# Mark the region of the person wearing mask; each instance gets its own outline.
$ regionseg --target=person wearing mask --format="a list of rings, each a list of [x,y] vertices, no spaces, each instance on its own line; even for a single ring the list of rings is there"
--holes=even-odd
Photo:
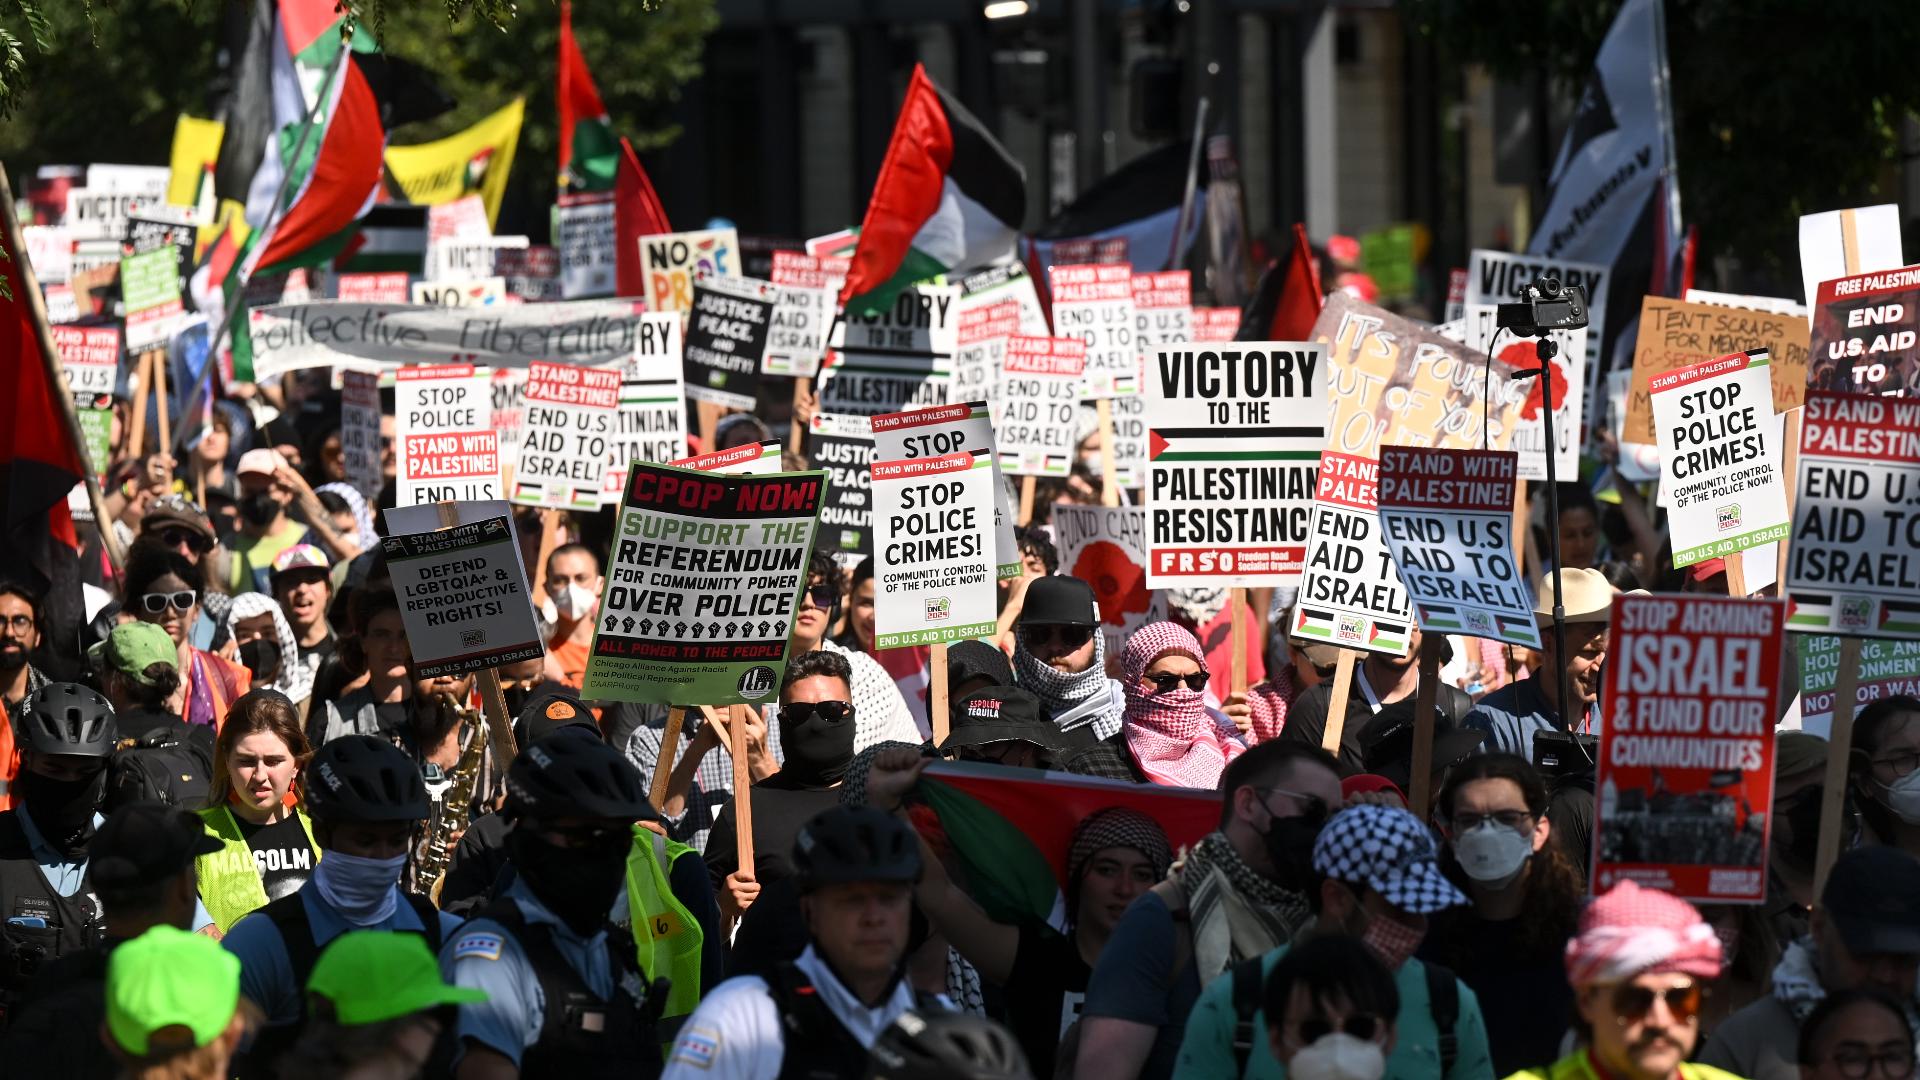
[[[303,720],[308,710],[313,683],[312,674],[300,660],[297,640],[278,603],[265,593],[247,592],[234,597],[228,618],[227,629],[238,649],[240,659],[251,672],[253,687],[275,690],[292,702]]]
[[[1359,1080],[1382,1077],[1399,1042],[1395,1019],[1400,1015],[1401,999],[1394,975],[1366,945],[1351,936],[1335,934],[1311,938],[1285,952],[1273,966],[1262,991],[1261,1012],[1267,1019],[1267,1046],[1274,1060],[1295,1080]]]
[[[225,933],[245,915],[296,892],[309,882],[320,855],[310,819],[300,808],[294,786],[311,753],[296,715],[284,697],[270,691],[252,691],[237,701],[221,731],[216,748],[210,801],[198,814],[218,847],[202,855],[197,864],[200,896],[219,931]]]
[[[1898,999],[1874,990],[1844,991],[1822,1000],[1802,1026],[1797,1046],[1798,1080],[1855,1080],[1866,1076],[1888,1080],[1910,1080],[1915,1074],[1915,1036],[1912,1021]]]
[[[324,553],[317,547],[302,544],[288,548],[275,558],[270,579],[273,599],[279,606],[291,630],[297,654],[285,658],[286,663],[305,668],[310,686],[324,664],[336,654],[336,639],[326,615],[333,596],[330,578],[332,567]]]
[[[1772,974],[1772,991],[1715,1026],[1698,1059],[1751,1080],[1792,1080],[1798,1073],[1797,1041],[1800,1026],[1824,997],[1844,991],[1870,989],[1893,995],[1910,1015],[1920,1015],[1916,977],[1920,975],[1920,861],[1892,848],[1871,845],[1846,852],[1835,861],[1812,919],[1812,935],[1789,945]]]
[[[506,813],[512,819],[507,848],[516,872],[513,882],[440,950],[440,961],[449,983],[484,992],[486,999],[460,1005],[456,1026],[459,1048],[454,1075],[461,1080],[525,1076],[576,1078],[654,1075],[659,1061],[655,1025],[669,987],[649,980],[639,962],[634,938],[611,924],[609,914],[622,888],[635,823],[655,817],[637,770],[591,733],[569,726],[522,750],[509,769]]]
[[[193,564],[176,552],[143,541],[130,547],[123,583],[122,607],[138,620],[160,626],[175,643],[183,697],[179,716],[187,723],[216,729],[234,700],[251,688],[251,676],[246,667],[192,644],[190,631],[199,615],[206,582],[204,564]]]
[[[1226,765],[1246,749],[1233,725],[1219,718],[1206,706],[1204,692],[1209,676],[1202,647],[1189,631],[1169,621],[1145,624],[1128,637],[1121,656],[1122,683],[1126,700],[1122,732],[1135,767],[1151,784],[1214,790]]]
[[[1573,1001],[1564,977],[1563,953],[1575,928],[1585,892],[1585,879],[1550,837],[1547,785],[1537,770],[1514,754],[1490,753],[1466,758],[1451,770],[1436,802],[1436,816],[1446,842],[1441,863],[1448,877],[1471,900],[1469,905],[1436,912],[1420,956],[1450,968],[1476,994],[1485,1019],[1497,1076],[1555,1056]]]
[[[1419,678],[1418,660],[1424,638],[1419,628],[1410,629],[1408,652],[1402,656],[1370,651],[1353,666],[1339,753],[1340,764],[1347,775],[1367,772],[1362,733],[1375,718],[1396,706],[1410,716],[1417,698]],[[1279,736],[1282,740],[1319,747],[1324,737],[1333,688],[1331,679],[1299,694],[1286,713],[1284,730]],[[1448,724],[1459,725],[1473,707],[1472,697],[1440,680],[1436,686],[1436,708]]]
[[[217,537],[212,523],[199,505],[183,496],[170,494],[154,498],[141,522],[139,539],[153,541],[197,566],[207,564],[206,580],[211,584],[224,579],[224,575],[213,571],[209,556],[217,551]],[[210,649],[225,641],[222,631],[231,597],[222,591],[211,588],[201,596],[201,610],[188,635],[196,647]],[[224,559],[223,550],[218,557]]]
[[[1400,1006],[1392,1019],[1396,1042],[1383,1067],[1391,1075],[1466,1080],[1493,1076],[1484,1021],[1475,994],[1452,975],[1412,958],[1427,933],[1429,916],[1468,901],[1441,873],[1431,834],[1410,811],[1376,805],[1356,805],[1333,816],[1316,839],[1312,861],[1320,883],[1310,894],[1317,918],[1305,934],[1312,938],[1341,935],[1357,939],[1393,976]],[[1262,986],[1291,946],[1284,946],[1237,966],[1208,985],[1188,1019],[1175,1078],[1235,1077],[1270,1078],[1288,1076],[1266,1042],[1241,1035],[1268,1030],[1273,1021],[1262,1013]],[[1241,1043],[1250,1046],[1246,1059],[1236,1053]]]
[[[582,686],[595,626],[594,613],[605,585],[598,556],[584,544],[574,543],[556,547],[548,559],[545,588],[554,609],[553,632],[547,643],[549,679],[577,689]]]
[[[97,1035],[104,1016],[103,995],[109,956],[115,948],[158,924],[189,930],[195,915],[194,860],[216,843],[202,834],[198,820],[186,811],[156,803],[132,803],[120,809],[103,821],[88,846],[89,880],[104,912],[103,938],[96,945],[52,960],[30,985],[24,998],[10,1010],[5,1037],[0,1039],[0,1057],[13,1075],[59,1077],[69,1080],[110,1080],[118,1069]]]
[[[240,994],[240,963],[209,938],[167,926],[156,926],[116,949],[109,959],[105,984],[105,1019],[99,1033],[128,1080],[225,1080],[235,1051],[251,1029],[258,1012]]]
[[[1089,979],[1076,1061],[1076,1075],[1111,1080],[1171,1077],[1189,1014],[1204,985],[1235,964],[1288,943],[1311,919],[1307,894],[1315,888],[1314,839],[1343,798],[1334,758],[1317,748],[1272,741],[1250,749],[1230,763],[1221,778],[1221,825],[1190,850],[1179,872],[1136,899],[1120,918]]]
[[[1128,697],[1119,683],[1108,677],[1104,637],[1092,587],[1075,577],[1057,576],[1036,579],[1028,585],[1017,624],[1013,664],[1018,685],[1039,697],[1054,723],[1067,735],[1074,750],[1065,765],[1071,771],[1133,781],[1140,780],[1121,735]]]
[[[789,657],[816,650],[838,654],[846,660],[851,671],[850,698],[859,715],[855,738],[855,752],[886,741],[915,742],[924,737],[892,675],[871,655],[847,649],[833,641],[829,635],[846,591],[846,577],[828,552],[816,550],[809,561],[809,579],[790,631]],[[769,749],[780,759],[777,735]]]
[[[796,959],[775,964],[764,974],[735,976],[714,989],[688,1019],[667,1062],[663,1080],[772,1080],[780,1076],[863,1076],[869,1048],[888,1026],[909,1009],[944,1007],[944,1002],[915,991],[904,976],[915,885],[923,872],[919,842],[911,825],[876,808],[835,807],[806,822],[798,831],[791,850],[808,944]]]
[[[345,735],[320,747],[307,766],[305,790],[315,841],[322,851],[305,886],[238,920],[222,943],[241,960],[245,995],[265,1011],[266,1023],[247,1052],[241,1076],[265,1076],[296,1035],[306,1013],[303,991],[322,947],[351,929],[398,931],[422,936],[433,950],[452,937],[461,920],[436,911],[426,898],[399,889],[412,835],[428,814],[428,800],[418,767],[387,740],[365,735]]]
[[[403,889],[436,897],[454,849],[473,822],[499,808],[504,794],[506,764],[497,760],[482,714],[469,706],[477,677],[472,672],[413,679],[399,725],[384,728],[382,734],[413,759],[424,777],[430,804],[428,819],[410,855],[402,883]]]
[[[1895,695],[1880,699],[1860,711],[1855,720],[1849,775],[1853,800],[1859,808],[1865,842],[1888,845],[1920,857],[1920,697]]]
[[[298,490],[306,490],[303,481],[298,489],[287,481],[298,477],[278,451],[272,449],[254,449],[242,454],[236,472],[241,491],[239,531],[224,541],[230,563],[225,587],[234,596],[246,591],[269,592],[272,561],[283,551],[296,544],[312,542],[312,530],[291,518],[288,513]]]
[[[334,563],[346,563],[378,546],[380,537],[375,526],[373,512],[366,496],[350,484],[343,482],[328,482],[315,486],[315,495],[325,510],[334,532],[357,549],[356,556],[331,558]]]
[[[310,1016],[297,1041],[277,1063],[278,1080],[408,1080],[425,1075],[441,1034],[452,1029],[456,1006],[486,1001],[486,992],[444,983],[437,959],[417,936],[352,930],[335,939],[320,954],[307,987]]]
[[[1608,643],[1608,623],[1616,590],[1597,570],[1571,568],[1560,571],[1565,595],[1564,611],[1566,654],[1560,656],[1552,626],[1554,588],[1551,572],[1536,583],[1535,618],[1542,628],[1542,663],[1531,678],[1520,680],[1487,695],[1465,717],[1463,726],[1489,732],[1488,746],[1534,761],[1533,735],[1541,731],[1571,731],[1591,736],[1599,732],[1600,687]],[[1571,708],[1559,701],[1562,670],[1572,699]]]

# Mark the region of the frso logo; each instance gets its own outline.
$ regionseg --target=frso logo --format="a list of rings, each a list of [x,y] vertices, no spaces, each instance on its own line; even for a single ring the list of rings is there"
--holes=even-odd
[[[737,687],[740,695],[751,702],[765,697],[772,692],[777,682],[774,671],[771,667],[762,665],[750,668],[741,675]]]
[[[1721,532],[1725,532],[1739,528],[1742,520],[1742,512],[1740,504],[1734,503],[1716,508],[1715,512],[1717,529]]]

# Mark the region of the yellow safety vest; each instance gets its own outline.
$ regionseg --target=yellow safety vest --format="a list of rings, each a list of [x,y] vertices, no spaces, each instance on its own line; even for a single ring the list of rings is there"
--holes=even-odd
[[[694,849],[635,824],[626,873],[629,910],[639,964],[649,979],[670,978],[671,984],[662,1020],[688,1016],[699,1003],[703,935],[700,925],[671,891],[668,872],[673,862]]]
[[[198,811],[208,833],[222,842],[222,849],[213,853],[196,857],[196,874],[201,900],[223,934],[244,916],[266,905],[269,901],[252,851],[228,807],[220,805]],[[321,853],[313,838],[310,820],[296,807],[293,813],[304,830],[317,863]]]

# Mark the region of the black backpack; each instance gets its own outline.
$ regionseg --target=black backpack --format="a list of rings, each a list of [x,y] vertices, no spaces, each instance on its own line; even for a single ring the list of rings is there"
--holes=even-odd
[[[1263,957],[1257,956],[1240,963],[1230,969],[1232,1001],[1236,1019],[1233,1031],[1233,1050],[1237,1064],[1236,1076],[1244,1076],[1257,1038],[1264,1041],[1267,1033],[1255,1031],[1255,1017],[1262,1004],[1264,976]],[[1458,1057],[1459,1046],[1456,1030],[1460,1005],[1457,977],[1450,969],[1422,960],[1429,997],[1429,1009],[1438,1031],[1442,1077],[1450,1072]]]
[[[208,804],[211,787],[211,765],[202,751],[177,732],[161,729],[137,738],[121,739],[109,761],[107,786],[101,809],[102,814],[110,814],[116,809],[134,801],[155,801],[194,811]]]

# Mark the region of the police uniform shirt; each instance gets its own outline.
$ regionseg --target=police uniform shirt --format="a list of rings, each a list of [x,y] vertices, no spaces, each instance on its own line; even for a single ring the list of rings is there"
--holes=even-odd
[[[88,861],[84,856],[77,861],[68,860],[63,853],[55,850],[48,845],[24,806],[15,807],[15,814],[33,857],[49,887],[60,897],[71,897],[77,893],[85,880]],[[214,920],[196,895],[192,926],[198,929],[212,924]],[[96,812],[93,822],[96,831],[104,822],[104,817]]]

